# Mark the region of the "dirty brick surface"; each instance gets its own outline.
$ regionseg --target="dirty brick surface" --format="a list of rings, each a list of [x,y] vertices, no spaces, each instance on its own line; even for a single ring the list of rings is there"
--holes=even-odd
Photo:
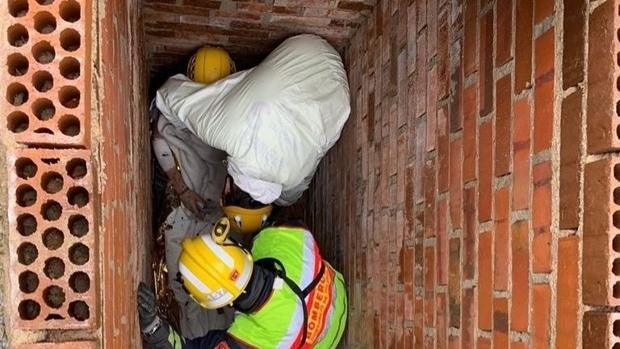
[[[618,58],[619,0],[502,0],[420,0],[386,1],[358,0],[282,0],[240,1],[182,0],[106,1],[100,12],[101,47],[96,74],[89,73],[89,4],[99,3],[79,0],[12,0],[2,2],[3,59],[6,63],[1,73],[2,143],[14,153],[19,144],[90,148],[91,121],[97,121],[105,142],[97,145],[102,167],[101,203],[92,201],[83,207],[85,195],[81,190],[70,192],[63,179],[79,173],[56,168],[60,176],[36,174],[30,177],[28,162],[0,164],[18,178],[8,186],[12,206],[8,215],[0,209],[11,246],[0,245],[11,264],[10,298],[1,293],[0,303],[15,299],[6,316],[0,316],[0,328],[12,328],[12,324],[61,322],[96,327],[95,319],[102,319],[101,326],[83,338],[103,337],[107,347],[138,348],[133,285],[148,264],[134,253],[146,248],[142,236],[126,232],[147,231],[148,209],[148,125],[138,119],[147,104],[141,62],[154,74],[184,59],[200,44],[223,45],[239,58],[240,67],[257,61],[288,35],[310,31],[324,36],[344,53],[349,74],[353,112],[339,142],[322,163],[309,193],[307,214],[326,258],[345,274],[349,290],[350,310],[346,348],[612,348],[618,345],[619,314],[612,312],[620,302],[620,199]],[[88,284],[81,273],[95,272],[95,245],[77,244],[93,235],[71,234],[71,210],[101,204],[102,256],[114,263]],[[90,120],[89,79],[93,74],[105,93],[101,105],[102,120]],[[91,348],[97,342],[31,343],[24,348]],[[101,314],[97,309],[95,279],[103,284]],[[0,329],[0,348],[9,346]],[[45,223],[35,228],[29,214]],[[36,154],[27,157],[45,168]],[[62,148],[59,157],[76,155]]]
[[[95,323],[97,286],[96,281],[97,252],[93,210],[93,189],[90,160],[90,151],[69,149],[62,151],[42,149],[18,149],[7,152],[9,195],[9,237],[10,294],[12,301],[8,306],[14,327],[33,329],[51,329],[91,328]]]
[[[254,63],[269,52],[285,38],[293,34],[306,33],[315,33],[323,36],[339,49],[344,49],[353,35],[369,15],[375,0],[304,0],[237,1],[233,0],[212,1],[194,0],[173,1],[161,0],[145,0],[143,9],[148,59],[151,72],[166,69],[166,65],[179,63],[187,59],[196,48],[205,44],[223,46],[237,58],[237,64],[243,66]]]
[[[3,270],[3,308],[0,336],[1,347],[10,341],[12,348],[21,343],[47,338],[61,342],[65,335],[49,335],[42,329],[93,329],[99,316],[97,306],[97,252],[95,240],[93,169],[91,165],[90,138],[90,78],[91,14],[89,1],[74,0],[52,1],[12,0],[3,2],[0,8],[0,28],[6,40],[0,51],[4,64],[0,74],[1,109],[3,126],[0,133],[2,155],[2,204],[0,208],[2,228],[2,258],[7,268]],[[69,348],[94,347],[94,342],[78,342],[59,346]],[[31,346],[35,348],[46,348],[57,344]],[[83,338],[94,336],[82,333]]]
[[[379,1],[345,50],[354,109],[338,144],[322,162],[312,185],[307,214],[326,255],[344,274],[349,287],[350,319],[346,340],[349,347],[396,348],[614,348],[620,340],[612,331],[619,323],[612,307],[620,304],[620,216],[618,148],[618,65],[617,54],[619,21],[619,1],[451,1]]]
[[[53,343],[22,344],[15,349],[93,349],[97,348],[96,343],[92,341],[85,342],[87,341],[74,341],[76,342]]]
[[[3,263],[0,263],[0,278],[5,281],[8,266],[4,261],[6,261],[8,250],[8,231],[4,227],[8,226],[7,215],[7,206],[8,202],[5,200],[7,191],[7,180],[8,176],[6,171],[0,171],[0,198],[2,198],[0,201],[0,258],[2,258]],[[0,348],[3,349],[8,348],[7,330],[4,310],[0,310]],[[5,168],[6,164],[5,157],[6,157],[4,145],[0,144],[0,168]],[[0,304],[6,304],[6,292],[9,290],[5,287],[0,289]]]
[[[0,100],[0,108],[6,111],[6,125],[8,134],[21,144],[41,144],[84,147],[88,145],[90,99],[90,75],[89,55],[91,43],[90,36],[88,2],[75,0],[67,1],[15,1],[4,2],[8,5],[8,14],[3,7],[1,18],[6,29],[9,49],[5,55],[6,68],[0,71],[0,76],[5,83],[0,88],[0,92],[7,97]]]

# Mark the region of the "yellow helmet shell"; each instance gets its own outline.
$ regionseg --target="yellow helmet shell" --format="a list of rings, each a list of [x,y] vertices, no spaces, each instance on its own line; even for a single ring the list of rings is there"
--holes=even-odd
[[[244,234],[251,234],[260,230],[264,225],[272,212],[273,206],[271,205],[267,205],[256,209],[252,209],[229,205],[230,206],[223,206],[223,211],[230,221],[232,227],[237,231]]]
[[[204,46],[197,51],[190,59],[187,70],[187,75],[191,80],[205,84],[209,84],[219,80],[235,72],[235,65],[228,53],[222,48],[208,46]]]
[[[182,242],[182,250],[179,261],[179,269],[184,287],[193,299],[203,307],[209,309],[217,309],[231,304],[235,299],[239,297],[249,282],[253,268],[253,259],[249,252],[227,239],[221,245],[216,243],[210,234],[205,234],[191,239],[187,239]]]

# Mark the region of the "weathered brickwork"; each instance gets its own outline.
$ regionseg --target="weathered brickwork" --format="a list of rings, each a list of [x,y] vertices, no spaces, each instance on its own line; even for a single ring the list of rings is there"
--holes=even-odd
[[[17,347],[17,349],[97,349],[97,343],[93,341],[88,342],[84,341],[70,341],[72,342],[54,343],[46,343],[28,344],[24,344]]]
[[[9,308],[13,323],[18,327],[33,329],[50,329],[91,328],[96,321],[96,281],[97,255],[92,196],[93,190],[89,151],[79,150],[67,150],[62,152],[40,149],[19,149],[8,152],[7,161],[9,168],[9,233],[11,301]]]
[[[7,0],[0,6],[0,28],[5,34],[0,56],[5,63],[0,73],[0,91],[3,97],[0,104],[2,126],[0,130],[5,168],[3,178],[7,179],[7,213],[6,238],[8,242],[7,284],[5,289],[8,301],[4,307],[11,346],[44,338],[47,330],[84,330],[80,337],[91,338],[99,318],[97,269],[98,265],[96,206],[94,179],[96,174],[91,151],[91,88],[91,53],[92,2],[79,0]],[[94,347],[96,342],[75,342],[59,345],[68,348]],[[47,348],[54,344],[28,344],[24,348]],[[10,336],[19,330],[28,330],[31,336]]]
[[[312,33],[322,35],[338,48],[343,49],[348,45],[349,40],[373,8],[375,0],[286,0],[254,1],[223,0],[219,1],[191,0],[174,1],[162,0],[144,0],[144,22],[150,72],[166,69],[166,65],[183,62],[198,47],[205,44],[223,46],[237,58],[237,63],[242,66],[253,63],[268,53],[285,38],[293,34]]]
[[[0,5],[4,42],[0,55],[6,63],[0,74],[2,141],[9,150],[6,163],[8,177],[9,299],[13,300],[0,322],[41,335],[43,329],[77,329],[88,341],[24,344],[23,348],[41,348],[140,347],[133,301],[136,281],[148,278],[148,258],[134,252],[148,250],[148,239],[134,232],[148,232],[148,132],[143,64],[154,74],[186,58],[198,45],[224,45],[243,67],[258,60],[289,35],[304,32],[322,34],[344,54],[350,81],[353,112],[340,141],[324,160],[309,191],[308,216],[326,257],[345,274],[349,289],[350,310],[346,348],[613,348],[619,345],[620,265],[618,167],[618,58],[619,0],[406,0],[383,1],[361,0],[180,0],[106,1],[105,6],[91,6],[98,1],[66,0],[7,0]],[[91,67],[91,8],[96,9],[100,37],[95,66]],[[71,233],[71,216],[78,214],[93,224],[83,237]],[[65,166],[75,159],[85,160],[86,177],[75,181]],[[79,243],[89,249],[89,259],[82,269],[71,260]],[[72,198],[84,196],[70,190],[75,186],[86,188],[90,202],[81,208]],[[75,290],[77,273],[84,273],[91,281],[87,291]],[[97,276],[97,232],[103,261],[114,261]],[[78,320],[75,304],[81,300],[89,307],[88,319]],[[22,178],[27,159],[39,169],[35,176]],[[91,101],[91,85],[102,93],[95,107]],[[56,221],[43,217],[58,211],[53,201],[58,202],[62,213]],[[45,163],[49,152],[58,152],[59,163]],[[18,342],[42,341],[34,335]],[[61,179],[62,190],[52,192]]]
[[[309,196],[308,216],[327,255],[343,271],[349,285],[351,315],[347,343],[349,347],[454,348],[611,348],[618,341],[612,330],[620,295],[617,236],[618,185],[617,154],[588,156],[594,153],[613,153],[617,148],[617,88],[618,1],[426,1],[380,1],[345,50],[354,109],[338,144],[320,166]],[[586,306],[592,306],[594,313],[583,316]]]
[[[91,45],[89,19],[89,2],[73,0],[55,1],[12,0],[5,2],[7,8],[3,9],[2,19],[6,28],[6,36],[9,48],[3,56],[5,64],[0,74],[0,78],[5,82],[0,89],[5,98],[1,99],[0,107],[7,112],[4,118],[8,132],[18,142],[28,144],[50,144],[66,146],[88,147],[90,99],[90,77],[89,51]]]

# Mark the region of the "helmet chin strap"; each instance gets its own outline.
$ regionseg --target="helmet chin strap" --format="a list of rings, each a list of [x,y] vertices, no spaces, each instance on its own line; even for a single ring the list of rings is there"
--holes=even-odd
[[[271,293],[273,288],[273,284],[276,276],[275,272],[259,265],[255,264],[253,270],[251,278],[246,287],[239,297],[233,302],[233,307],[238,310],[245,313],[250,313],[261,307],[265,302]]]

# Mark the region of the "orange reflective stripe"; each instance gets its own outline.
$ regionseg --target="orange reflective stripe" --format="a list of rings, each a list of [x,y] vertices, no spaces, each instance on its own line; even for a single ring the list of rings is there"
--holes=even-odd
[[[310,298],[308,304],[308,312],[307,335],[306,343],[310,345],[314,344],[324,330],[326,323],[326,319],[332,304],[334,285],[334,272],[327,264],[322,278],[315,288],[310,294]]]

